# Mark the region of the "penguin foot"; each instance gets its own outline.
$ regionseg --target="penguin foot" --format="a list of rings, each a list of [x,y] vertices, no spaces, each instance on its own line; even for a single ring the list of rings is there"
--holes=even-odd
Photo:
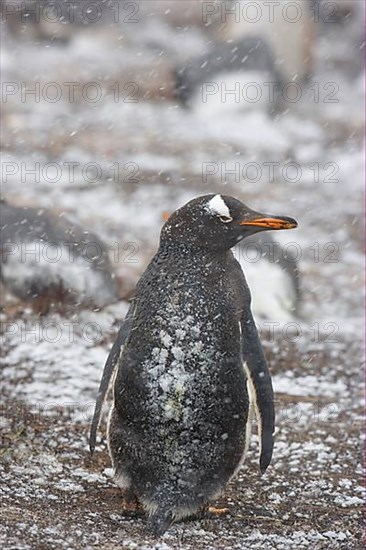
[[[143,509],[138,500],[133,490],[132,489],[128,489],[123,491],[123,508],[122,513],[126,516],[133,516],[143,514]]]
[[[230,512],[229,508],[223,507],[206,506],[202,511],[202,516],[205,518],[213,518],[220,517],[224,515],[230,514]]]
[[[207,512],[209,514],[211,514],[215,516],[217,515],[219,516],[229,514],[230,512],[229,508],[223,507],[224,508],[214,507],[210,507],[212,506],[208,507]]]

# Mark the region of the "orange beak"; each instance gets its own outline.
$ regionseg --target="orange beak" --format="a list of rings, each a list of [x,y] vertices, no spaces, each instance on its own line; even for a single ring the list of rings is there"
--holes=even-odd
[[[261,227],[267,229],[277,230],[286,229],[291,229],[296,228],[298,224],[293,218],[285,217],[279,218],[281,217],[263,217],[261,218],[244,221],[239,222],[239,225],[244,226],[248,226]]]

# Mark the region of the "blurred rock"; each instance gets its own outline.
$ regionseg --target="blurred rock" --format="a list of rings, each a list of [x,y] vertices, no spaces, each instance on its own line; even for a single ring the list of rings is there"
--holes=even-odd
[[[14,83],[15,92],[10,91],[4,99],[5,107],[16,100],[25,104],[27,100],[34,103],[44,101],[55,108],[63,102],[73,105],[82,102],[92,107],[109,97],[117,104],[137,103],[140,99],[173,98],[175,87],[175,63],[173,59],[156,48],[131,44],[127,41],[119,39],[117,26],[110,29],[102,29],[95,34],[95,29],[87,27],[73,34],[72,42],[64,45],[54,45],[50,48],[44,48],[38,51],[34,43],[30,44],[27,56],[29,61],[22,73],[22,81]],[[14,71],[9,67],[10,74]],[[8,62],[5,56],[4,63]]]
[[[13,206],[1,200],[1,278],[6,288],[21,300],[29,302],[38,310],[43,313],[51,309],[61,309],[68,304],[100,308],[117,301],[118,295],[116,283],[106,246],[95,234],[64,218],[42,209]]]
[[[3,18],[11,32],[19,37],[35,40],[69,41],[77,29],[84,27],[92,28],[96,31],[103,27],[117,26],[119,33],[133,34],[142,30],[148,26],[152,19],[160,21],[163,26],[169,26],[173,29],[191,26],[199,28],[204,28],[208,26],[204,13],[205,0],[184,0],[184,10],[181,0],[92,0],[3,0],[2,5]],[[209,17],[210,25],[214,24],[217,18]]]
[[[72,37],[75,31],[75,27],[93,27],[107,25],[118,22],[119,14],[119,5],[123,5],[123,0],[118,4],[112,0],[96,0],[91,2],[86,0],[3,0],[1,8],[3,21],[5,21],[10,32],[20,38],[36,41],[51,41],[68,42]]]
[[[184,0],[184,4],[181,0],[138,0],[137,3],[139,6],[139,14],[144,18],[155,17],[159,17],[168,24],[175,27],[188,26],[204,27],[205,23],[203,15],[204,4],[208,3],[203,0]]]

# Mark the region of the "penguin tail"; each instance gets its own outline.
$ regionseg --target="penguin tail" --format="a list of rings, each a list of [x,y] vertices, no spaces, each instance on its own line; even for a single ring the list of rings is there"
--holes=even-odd
[[[172,511],[160,507],[149,516],[147,527],[148,529],[154,536],[159,537],[163,535],[172,524],[174,521],[174,517]]]

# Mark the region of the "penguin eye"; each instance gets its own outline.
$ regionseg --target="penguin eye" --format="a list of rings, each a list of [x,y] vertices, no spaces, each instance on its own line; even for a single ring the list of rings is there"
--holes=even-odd
[[[232,221],[234,219],[231,217],[223,216],[219,216],[219,219],[224,223],[228,223]]]

